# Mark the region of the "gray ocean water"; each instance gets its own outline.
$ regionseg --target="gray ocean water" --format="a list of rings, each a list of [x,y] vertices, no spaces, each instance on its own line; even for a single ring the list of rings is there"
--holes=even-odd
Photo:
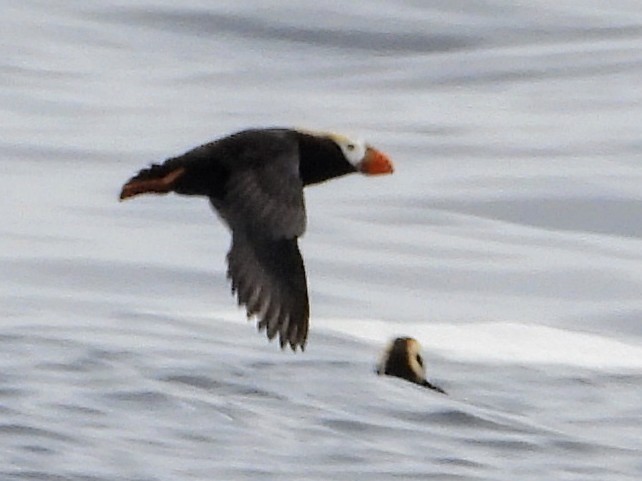
[[[265,480],[642,480],[642,3],[636,0],[512,1],[504,0],[244,1],[1,1],[0,34],[0,319],[0,480],[85,481]],[[172,196],[116,201],[122,183],[140,168],[226,134],[250,126],[300,126],[360,135],[395,160],[396,174],[383,178],[347,177],[307,190],[308,230],[301,242],[310,286],[312,329],[306,353],[293,354],[267,342],[235,307],[224,274],[229,235],[204,200]],[[374,376],[373,369],[385,341],[396,335],[414,336],[422,343],[430,379],[450,393],[445,397],[399,380]]]

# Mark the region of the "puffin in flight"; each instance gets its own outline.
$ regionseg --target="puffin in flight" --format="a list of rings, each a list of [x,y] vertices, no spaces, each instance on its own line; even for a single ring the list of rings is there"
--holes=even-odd
[[[416,339],[408,337],[398,337],[389,343],[384,352],[377,369],[377,374],[398,377],[428,388],[443,394],[446,394],[444,390],[426,380],[424,363],[421,354],[421,347],[419,343]]]
[[[195,148],[181,155],[143,169],[125,183],[120,194],[120,201],[139,195],[175,193],[208,197],[213,208],[231,231],[231,246],[227,255],[227,276],[240,305],[244,305],[249,319],[256,315],[259,330],[266,330],[268,339],[272,340],[278,332],[281,349],[288,345],[295,351],[299,347],[304,350],[308,333],[309,305],[305,269],[297,241],[307,228],[303,187],[355,172],[370,175],[389,174],[393,172],[392,163],[386,155],[362,141],[331,133],[281,128],[244,130]]]

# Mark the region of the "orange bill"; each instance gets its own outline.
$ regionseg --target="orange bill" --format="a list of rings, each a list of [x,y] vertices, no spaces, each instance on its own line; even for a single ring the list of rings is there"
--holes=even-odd
[[[367,147],[366,153],[363,159],[357,167],[360,172],[367,175],[375,175],[390,174],[394,172],[393,165],[387,155],[371,147]]]

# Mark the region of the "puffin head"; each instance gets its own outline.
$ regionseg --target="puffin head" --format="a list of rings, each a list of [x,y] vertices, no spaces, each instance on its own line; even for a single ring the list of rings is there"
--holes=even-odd
[[[328,133],[327,137],[337,144],[346,160],[359,172],[368,175],[374,175],[391,174],[394,170],[392,163],[386,154],[370,146],[361,139],[352,139],[346,136],[334,133]]]
[[[408,337],[401,337],[395,339],[389,343],[384,352],[380,362],[377,368],[377,374],[399,377],[420,385],[445,394],[444,390],[426,380],[425,375],[425,368],[421,352],[421,347],[416,339]]]

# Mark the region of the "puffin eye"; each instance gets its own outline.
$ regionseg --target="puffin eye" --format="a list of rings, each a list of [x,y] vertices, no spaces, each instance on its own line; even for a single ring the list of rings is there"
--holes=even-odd
[[[423,360],[421,355],[417,354],[416,356],[416,360],[419,365],[423,368]]]
[[[353,151],[355,149],[355,145],[352,143],[350,143],[346,145],[347,150],[349,151]]]

